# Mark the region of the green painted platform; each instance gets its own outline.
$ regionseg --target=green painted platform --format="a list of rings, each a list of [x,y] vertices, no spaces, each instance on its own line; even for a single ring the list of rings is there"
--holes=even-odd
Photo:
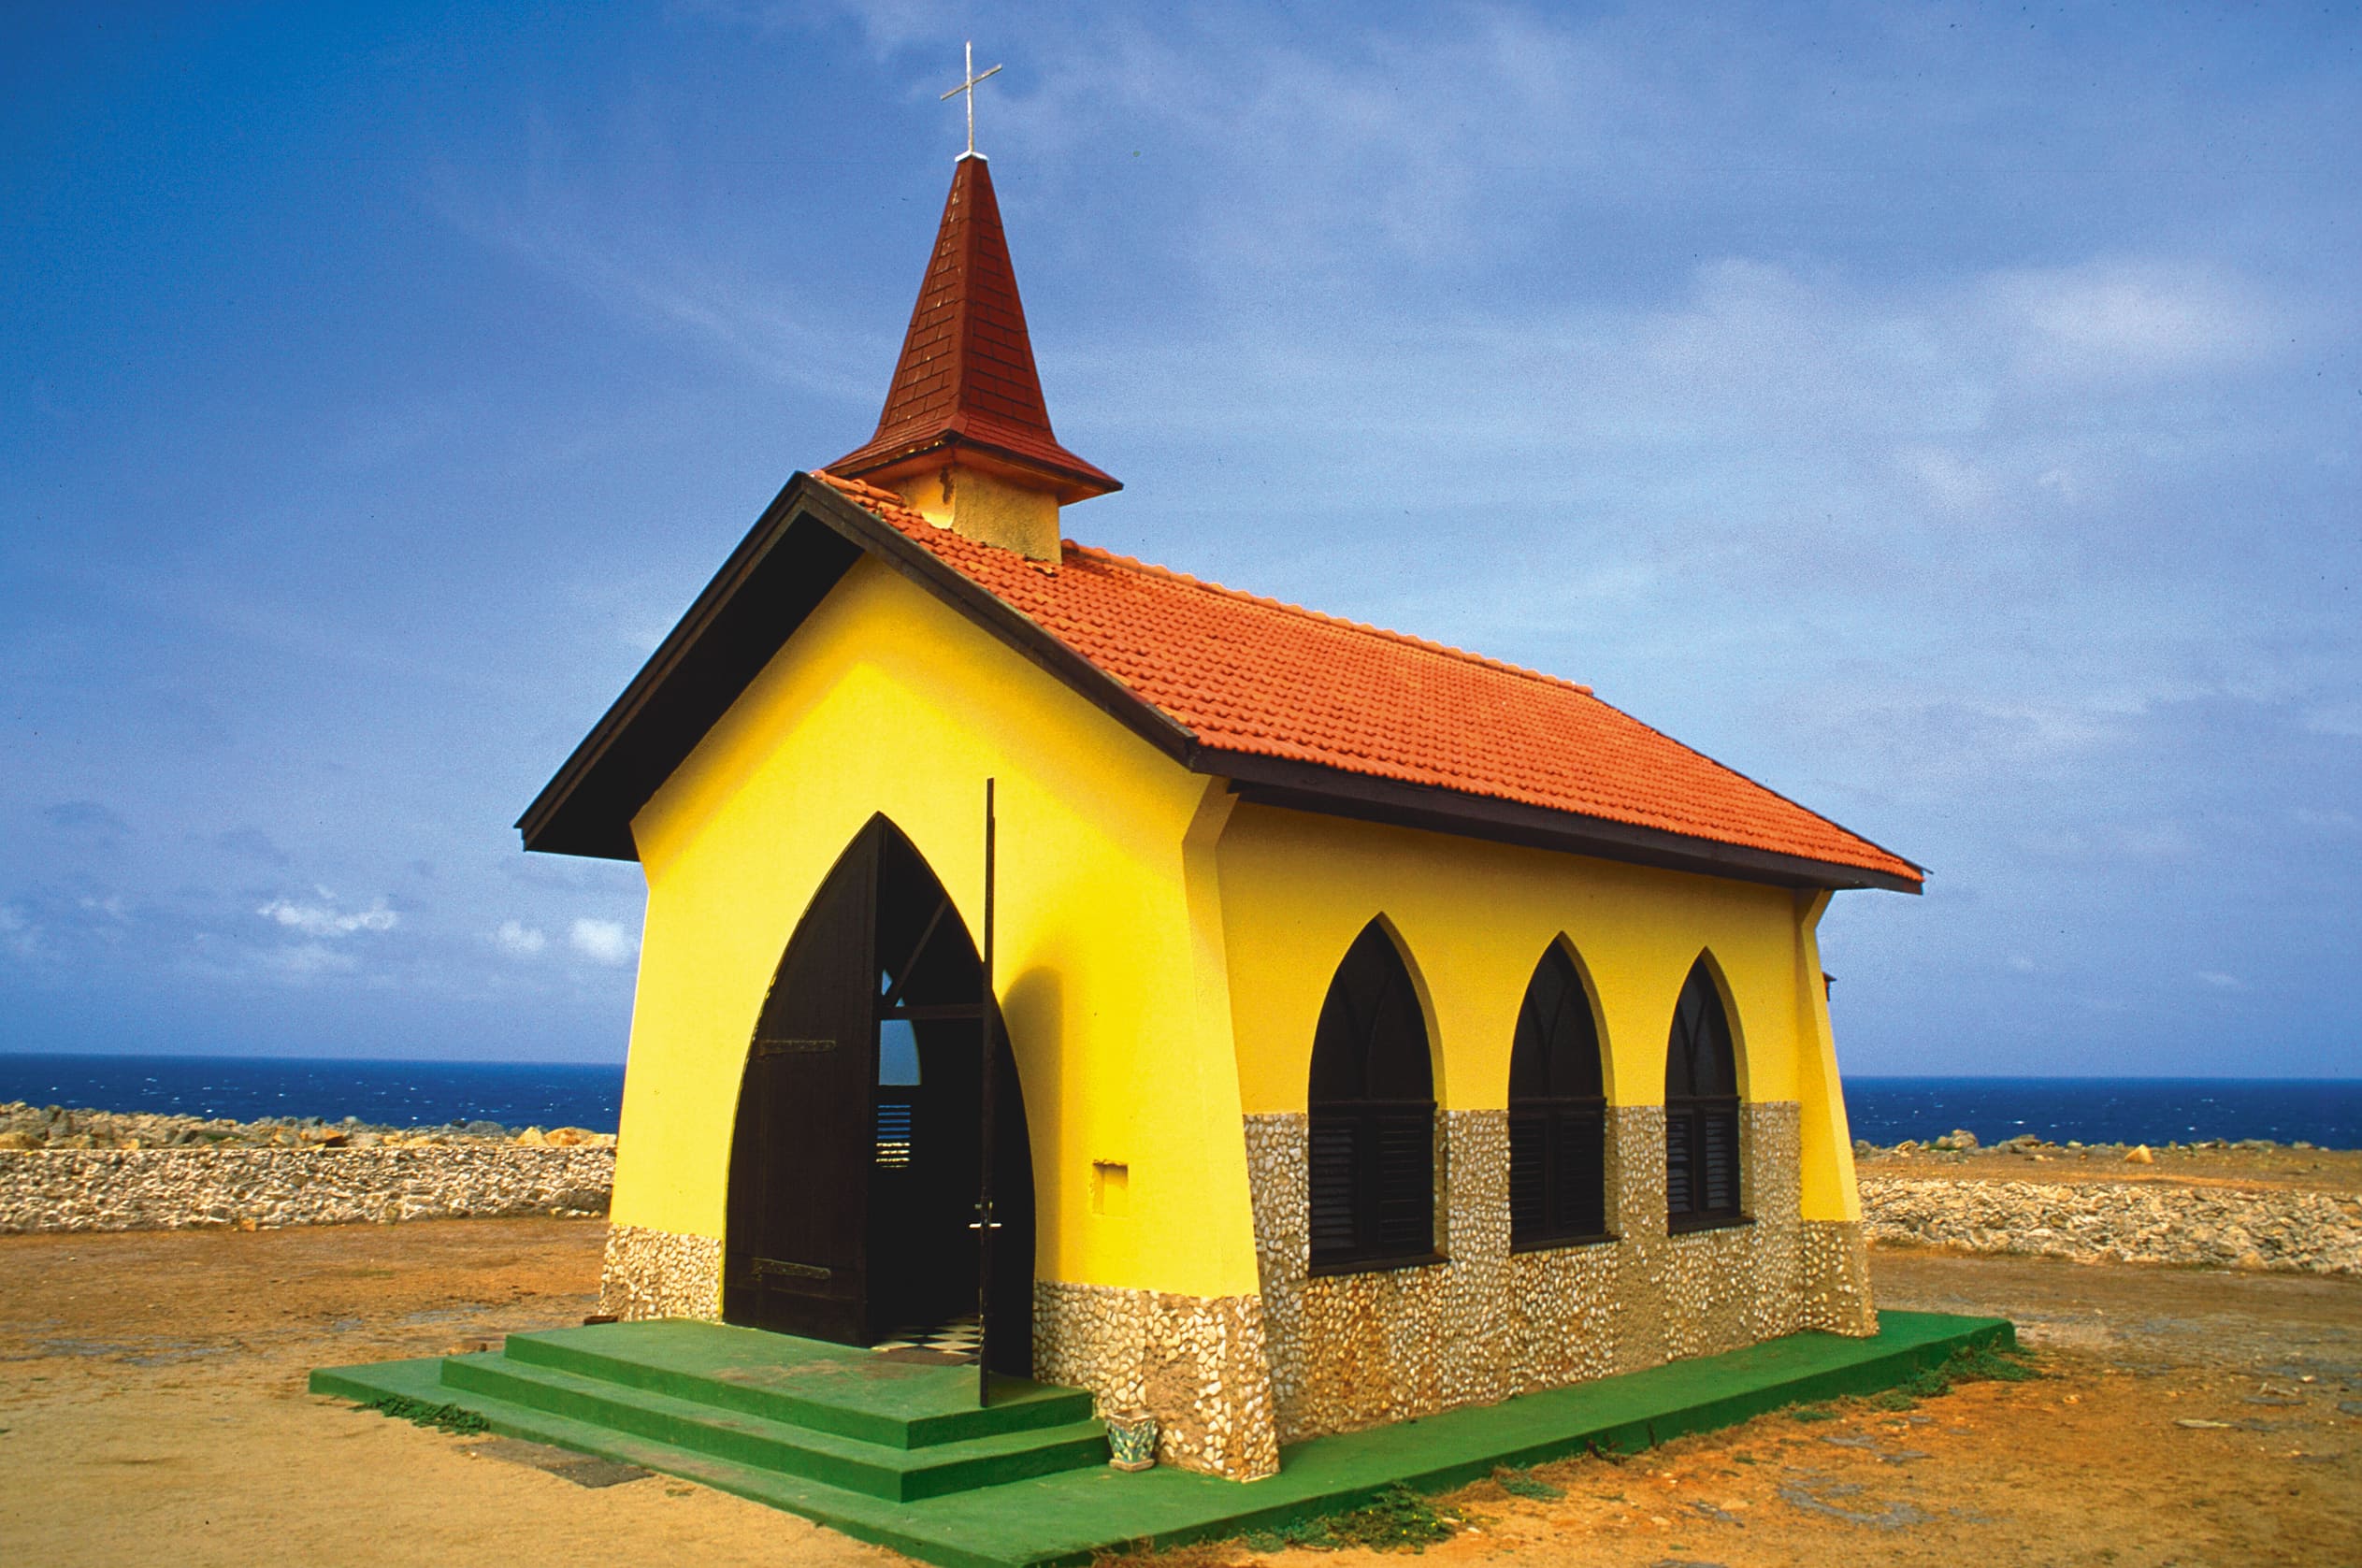
[[[975,1409],[973,1369],[895,1363],[868,1351],[678,1319],[511,1335],[503,1352],[321,1370],[310,1374],[311,1391],[367,1402],[392,1394],[477,1412],[495,1431],[643,1466],[768,1503],[946,1568],[1005,1568],[1087,1561],[1097,1549],[1133,1542],[1171,1545],[1264,1529],[1361,1505],[1396,1482],[1432,1492],[1593,1447],[1633,1452],[1682,1434],[1726,1426],[1791,1403],[1882,1390],[1968,1346],[2012,1343],[2011,1325],[2000,1319],[1887,1311],[1874,1339],[1804,1333],[1736,1351],[1286,1447],[1279,1475],[1245,1484],[1164,1468],[1132,1475],[1113,1471],[1084,1391],[998,1379],[993,1406]]]

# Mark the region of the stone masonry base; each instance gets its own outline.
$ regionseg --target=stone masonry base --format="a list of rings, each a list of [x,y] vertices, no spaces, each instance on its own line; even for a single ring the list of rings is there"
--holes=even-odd
[[[1151,1291],[1044,1281],[1034,1287],[1033,1356],[1037,1379],[1092,1389],[1102,1412],[1146,1409],[1159,1418],[1159,1458],[1179,1467],[1245,1480],[1276,1473],[1278,1465],[1260,1303],[1251,1296],[1209,1300]],[[667,1317],[720,1318],[721,1243],[715,1238],[620,1225],[610,1228],[598,1310],[626,1321]]]
[[[721,1310],[721,1242],[716,1238],[613,1224],[606,1244],[598,1311],[627,1321],[666,1317],[690,1317],[718,1322]]]
[[[1159,1418],[1158,1458],[1179,1467],[1242,1480],[1275,1474],[1278,1466],[1260,1305],[1253,1296],[1211,1299],[1082,1284],[1039,1281],[1034,1289],[1035,1376],[1045,1382],[1091,1388],[1102,1414],[1144,1408]]]
[[[1276,1474],[1279,1445],[1726,1351],[1808,1329],[1851,1335],[1876,1333],[1861,1224],[1803,1221],[1799,1212],[1799,1107],[1792,1101],[1747,1104],[1740,1128],[1744,1222],[1684,1235],[1668,1234],[1664,1206],[1665,1129],[1662,1107],[1617,1107],[1610,1112],[1606,1179],[1612,1237],[1599,1243],[1514,1252],[1509,1238],[1505,1111],[1439,1113],[1435,1168],[1438,1262],[1414,1268],[1310,1277],[1305,1118],[1300,1112],[1250,1115],[1244,1120],[1261,1294],[1214,1299],[1048,1280],[1035,1283],[1032,1331],[1035,1376],[1092,1390],[1102,1413],[1145,1409],[1159,1419],[1159,1457],[1164,1463],[1242,1480]],[[618,1225],[610,1229],[600,1309],[623,1319],[719,1316],[721,1246],[718,1239]]]
[[[1608,1139],[1607,1201],[1614,1239],[1595,1244],[1512,1253],[1508,1239],[1506,1112],[1445,1112],[1438,1115],[1436,1212],[1440,1262],[1415,1268],[1312,1278],[1308,1273],[1306,1118],[1299,1112],[1247,1116],[1246,1129],[1276,1440],[1280,1444],[1728,1350],[1812,1327],[1849,1334],[1875,1332],[1860,1226],[1804,1223],[1799,1217],[1799,1108],[1793,1102],[1750,1103],[1741,1126],[1745,1223],[1685,1235],[1668,1235],[1664,1209],[1664,1124],[1662,1107],[1616,1107]]]

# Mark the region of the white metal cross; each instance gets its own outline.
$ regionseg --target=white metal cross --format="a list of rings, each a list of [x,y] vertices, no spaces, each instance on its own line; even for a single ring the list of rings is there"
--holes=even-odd
[[[977,84],[1001,69],[1001,65],[996,64],[979,76],[973,69],[972,41],[966,43],[966,79],[959,85],[942,94],[939,101],[945,101],[956,95],[966,94],[967,154],[972,156],[975,153],[973,90]]]

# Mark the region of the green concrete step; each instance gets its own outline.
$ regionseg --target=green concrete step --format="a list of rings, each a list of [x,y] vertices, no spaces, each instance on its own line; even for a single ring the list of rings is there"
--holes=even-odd
[[[1108,1450],[1102,1427],[1089,1420],[936,1443],[915,1449],[894,1447],[748,1414],[492,1353],[445,1358],[438,1382],[455,1398],[477,1394],[754,1469],[788,1474],[884,1500],[906,1502],[1106,1462]]]
[[[1527,1466],[1594,1447],[1632,1453],[1680,1435],[1724,1427],[1793,1403],[1881,1391],[1969,1345],[2012,1343],[2011,1325],[2000,1319],[1887,1311],[1877,1336],[1859,1340],[1808,1332],[1732,1352],[1288,1446],[1278,1475],[1246,1484],[1165,1468],[1129,1475],[1101,1464],[910,1502],[897,1502],[771,1471],[441,1384],[441,1361],[423,1360],[317,1370],[311,1390],[367,1402],[393,1393],[432,1403],[454,1403],[483,1417],[493,1431],[642,1466],[763,1503],[944,1568],[1025,1568],[1087,1563],[1102,1548],[1146,1544],[1161,1547],[1266,1530],[1364,1505],[1396,1483],[1436,1493],[1485,1477],[1500,1465]]]
[[[989,1406],[976,1407],[974,1369],[897,1363],[872,1352],[752,1330],[683,1320],[603,1325],[507,1336],[507,1358],[889,1447],[917,1448],[1008,1432],[1053,1428],[1092,1418],[1091,1394],[996,1374]]]
[[[934,1515],[949,1499],[918,1503],[899,1503],[802,1478],[730,1463],[705,1453],[675,1446],[476,1393],[457,1396],[439,1382],[438,1361],[418,1360],[317,1370],[310,1377],[310,1391],[367,1403],[396,1394],[433,1404],[455,1403],[485,1418],[490,1432],[627,1463],[696,1482],[791,1513],[855,1537],[886,1546],[944,1568],[1015,1568],[994,1533]]]

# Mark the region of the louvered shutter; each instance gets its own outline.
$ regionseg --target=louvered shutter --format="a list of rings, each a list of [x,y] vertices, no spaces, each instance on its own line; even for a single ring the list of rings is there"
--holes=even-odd
[[[1739,1208],[1738,1116],[1735,1107],[1719,1107],[1698,1111],[1702,1144],[1701,1201],[1698,1208],[1704,1213],[1736,1216]]]
[[[1375,1197],[1375,1233],[1371,1239],[1377,1252],[1388,1257],[1412,1257],[1433,1251],[1433,1115],[1431,1107],[1372,1113],[1375,1160],[1373,1184]]]
[[[1604,1113],[1596,1106],[1571,1106],[1556,1114],[1552,1129],[1550,1168],[1551,1231],[1562,1237],[1596,1237],[1606,1232],[1604,1167]]]
[[[1311,1260],[1318,1262],[1326,1258],[1350,1255],[1357,1250],[1356,1216],[1360,1173],[1357,1157],[1360,1129],[1352,1115],[1315,1115],[1310,1122],[1308,1158]]]
[[[1666,1148],[1667,1156],[1666,1192],[1668,1216],[1678,1218],[1694,1214],[1697,1208],[1697,1196],[1693,1184],[1695,1112],[1689,1108],[1666,1106]]]
[[[874,1163],[881,1168],[902,1169],[912,1166],[914,1151],[914,1105],[909,1098],[881,1093],[875,1110],[875,1144]]]
[[[1547,1112],[1513,1113],[1509,1122],[1510,1158],[1509,1196],[1513,1244],[1537,1241],[1547,1236],[1548,1183],[1547,1166],[1549,1127]]]

